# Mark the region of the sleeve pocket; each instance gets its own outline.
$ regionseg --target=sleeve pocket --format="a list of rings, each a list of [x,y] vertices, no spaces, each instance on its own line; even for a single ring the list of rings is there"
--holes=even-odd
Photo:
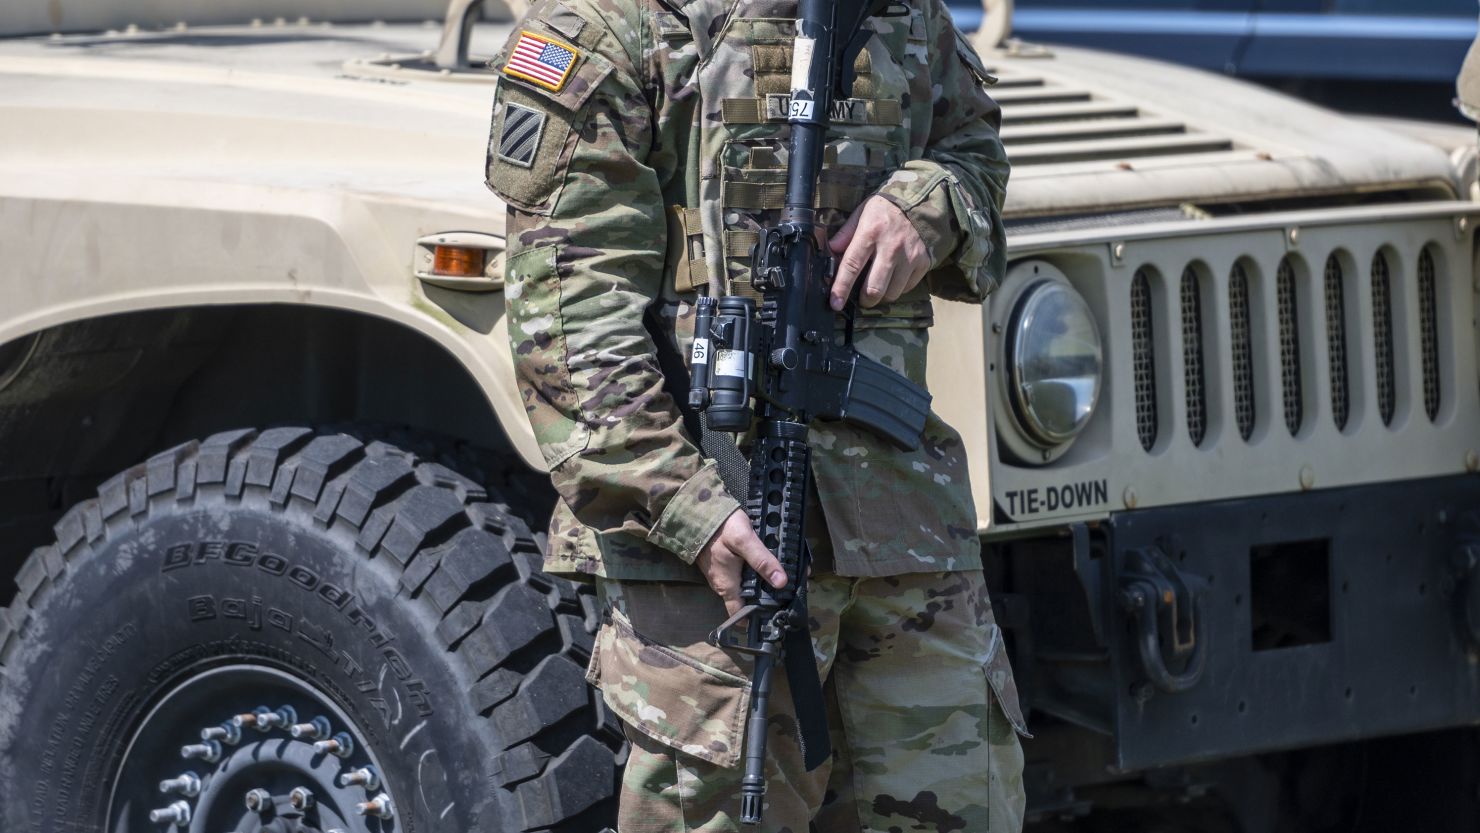
[[[727,768],[738,766],[742,750],[743,728],[750,697],[748,680],[714,667],[684,653],[653,642],[638,634],[622,611],[613,608],[610,619],[598,633],[586,680],[601,690],[607,706],[634,729],[686,755]]]
[[[991,645],[988,658],[983,664],[983,670],[994,697],[1016,732],[1024,738],[1031,738],[1021,707],[1015,682],[1000,627],[993,623],[990,627]]]
[[[499,78],[491,122],[485,169],[487,186],[510,204],[535,214],[549,214],[560,190],[592,96],[612,68],[612,64],[600,55],[583,52],[571,77],[556,93],[505,75]]]

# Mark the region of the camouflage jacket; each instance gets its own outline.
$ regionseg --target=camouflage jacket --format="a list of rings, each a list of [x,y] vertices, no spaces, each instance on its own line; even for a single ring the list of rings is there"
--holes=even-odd
[[[778,216],[784,189],[786,123],[795,0],[542,0],[532,7],[492,66],[500,72],[489,145],[487,184],[509,204],[506,280],[510,340],[526,409],[560,497],[551,524],[547,569],[637,580],[696,580],[692,561],[737,505],[686,429],[663,372],[682,373],[696,294],[750,292],[744,267],[758,228]],[[932,296],[980,302],[1004,270],[1004,236],[998,219],[1009,170],[998,134],[1001,113],[984,88],[994,80],[955,28],[941,0],[907,0],[866,23],[875,33],[858,59],[852,97],[836,104],[819,192],[820,221],[834,229],[872,193],[900,208],[927,244],[935,267],[922,284],[893,303],[865,312],[855,342],[858,349],[923,384]],[[812,432],[816,486],[837,572],[847,576],[977,568],[981,562],[963,447],[956,432],[932,416],[921,450],[906,454],[847,424],[816,424]]]

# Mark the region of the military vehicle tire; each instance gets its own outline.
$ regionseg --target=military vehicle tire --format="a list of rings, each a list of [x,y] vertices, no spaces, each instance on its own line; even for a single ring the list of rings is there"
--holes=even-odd
[[[623,747],[619,726],[582,681],[598,613],[588,590],[539,572],[539,544],[517,512],[469,476],[384,441],[299,428],[224,433],[170,450],[110,480],[57,524],[58,543],[36,550],[17,575],[18,594],[0,614],[0,831],[163,830],[188,813],[190,829],[210,831],[595,831],[610,823]]]

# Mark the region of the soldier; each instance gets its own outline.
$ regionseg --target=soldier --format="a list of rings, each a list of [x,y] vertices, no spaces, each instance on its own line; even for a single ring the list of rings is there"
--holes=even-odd
[[[490,138],[487,182],[508,204],[506,279],[510,334],[524,403],[560,498],[551,521],[546,570],[593,578],[607,614],[587,672],[632,741],[620,800],[620,833],[736,830],[747,660],[706,643],[707,633],[737,607],[742,562],[779,584],[785,577],[697,447],[698,423],[679,409],[696,295],[753,293],[745,266],[758,229],[780,214],[795,0],[542,0],[530,10],[493,66],[501,73]],[[920,451],[902,452],[847,424],[814,424],[816,491],[810,498],[808,536],[816,558],[811,586],[812,640],[826,684],[834,755],[829,765],[805,773],[784,677],[772,698],[765,830],[788,831],[1013,831],[1022,826],[1021,735],[1026,733],[1001,635],[988,600],[963,447],[956,432],[932,415]],[[866,24],[874,33],[857,63],[852,97],[837,103],[817,202],[840,265],[832,302],[839,310],[856,282],[863,283],[856,348],[923,385],[932,296],[980,302],[1006,266],[1000,210],[1009,169],[997,133],[1001,112],[983,89],[993,80],[937,0],[895,3]]]

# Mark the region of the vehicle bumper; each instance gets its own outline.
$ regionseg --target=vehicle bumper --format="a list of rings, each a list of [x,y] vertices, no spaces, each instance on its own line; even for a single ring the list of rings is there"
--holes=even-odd
[[[1480,477],[1460,476],[1273,497],[1116,513],[1098,529],[1075,528],[1073,552],[1041,558],[1015,556],[1013,572],[1031,615],[1031,637],[1018,643],[1034,707],[1110,736],[1114,770],[1126,771],[1468,724],[1480,721],[1480,646],[1472,623],[1480,620],[1475,561],[1480,557]],[[1137,644],[1137,622],[1126,591],[1139,585],[1131,567],[1147,553],[1160,553],[1186,583],[1200,627],[1184,621],[1184,639],[1195,633],[1202,669],[1194,684],[1175,694],[1153,683]],[[1162,610],[1159,649],[1168,658],[1168,618]],[[1189,664],[1169,661],[1173,675]]]

